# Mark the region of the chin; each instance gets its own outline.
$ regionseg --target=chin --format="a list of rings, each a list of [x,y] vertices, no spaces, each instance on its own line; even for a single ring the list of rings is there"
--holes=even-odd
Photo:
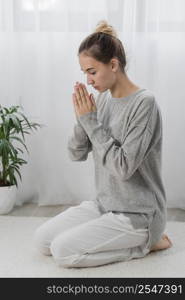
[[[108,90],[108,88],[103,87],[105,88],[101,87],[100,89],[100,87],[96,89],[98,91],[102,93]]]
[[[100,93],[101,92],[103,93],[104,92],[110,89],[108,88],[102,88],[101,91],[100,90],[99,88]]]

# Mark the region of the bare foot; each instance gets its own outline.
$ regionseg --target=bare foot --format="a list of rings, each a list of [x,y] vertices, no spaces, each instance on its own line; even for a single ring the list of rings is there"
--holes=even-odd
[[[154,245],[151,249],[150,251],[164,250],[165,249],[172,247],[172,245],[173,245],[171,241],[166,234],[163,234],[161,240]]]

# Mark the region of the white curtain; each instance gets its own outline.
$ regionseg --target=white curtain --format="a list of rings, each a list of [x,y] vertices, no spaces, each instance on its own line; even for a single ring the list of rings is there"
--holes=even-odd
[[[30,200],[38,203],[39,205],[76,204],[87,199],[93,199],[95,195],[94,180],[94,167],[91,153],[87,162],[71,162],[68,157],[67,148],[67,140],[72,133],[75,120],[71,97],[75,81],[87,82],[81,71],[78,63],[77,52],[79,44],[87,35],[91,33],[99,20],[105,19],[114,26],[125,47],[127,58],[127,72],[129,76],[136,84],[150,89],[154,92],[162,112],[164,132],[163,151],[163,178],[169,207],[185,208],[185,142],[183,137],[185,128],[185,90],[184,86],[185,70],[185,0],[39,0],[0,0],[0,104],[5,105],[22,104],[25,113],[31,120],[44,124],[42,129],[27,137],[27,142],[30,154],[24,157],[29,163],[22,168],[22,181],[17,192],[17,205]],[[89,87],[89,92],[93,92],[96,97],[96,92]]]

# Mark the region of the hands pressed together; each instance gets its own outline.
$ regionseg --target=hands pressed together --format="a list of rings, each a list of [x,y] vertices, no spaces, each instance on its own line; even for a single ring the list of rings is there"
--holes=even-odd
[[[92,94],[89,95],[85,85],[77,82],[74,87],[74,91],[76,91],[72,94],[73,98],[73,102],[76,116],[78,117],[90,112],[94,112],[97,110],[94,98]]]

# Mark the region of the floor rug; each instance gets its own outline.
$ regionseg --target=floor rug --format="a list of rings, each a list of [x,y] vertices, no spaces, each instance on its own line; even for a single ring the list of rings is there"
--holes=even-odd
[[[168,221],[166,231],[173,243],[173,247],[169,249],[151,253],[144,258],[136,259],[126,262],[122,262],[91,268],[83,268],[77,269],[73,268],[69,269],[58,267],[51,256],[45,256],[41,254],[34,248],[33,241],[33,235],[37,227],[50,218],[42,217],[28,217],[6,216],[0,216],[0,249],[1,253],[0,258],[0,277],[58,277],[63,278],[76,277],[119,277],[123,278],[130,277],[166,277],[185,277],[185,222]]]

